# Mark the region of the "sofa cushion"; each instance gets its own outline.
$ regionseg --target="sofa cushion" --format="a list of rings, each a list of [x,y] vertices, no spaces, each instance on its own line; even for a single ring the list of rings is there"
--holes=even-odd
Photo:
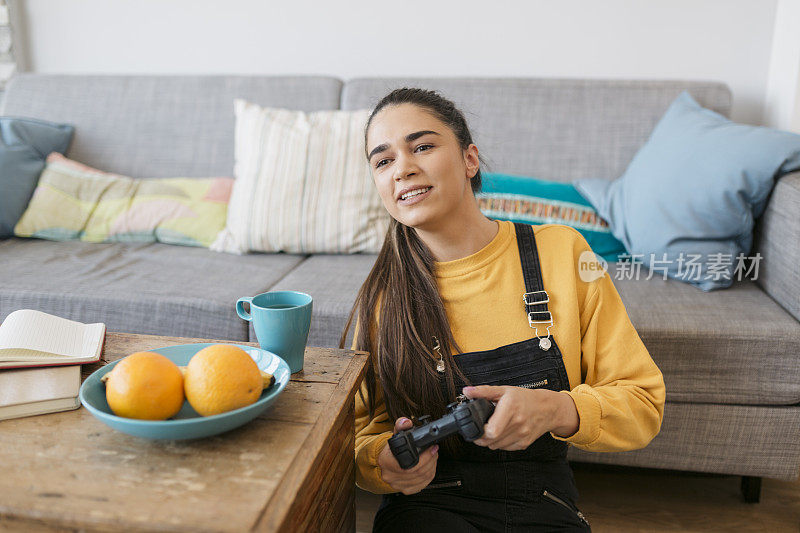
[[[609,263],[609,272],[629,314],[630,319],[664,376],[668,401],[764,405],[790,405],[800,403],[800,325],[795,319],[758,287],[755,281],[746,279],[723,291],[702,292],[682,282],[656,275],[647,281],[648,269],[642,268],[638,279],[620,279],[620,263]]]
[[[269,290],[298,290],[309,294],[314,298],[313,315],[308,342],[308,346],[338,347],[340,337],[359,289],[377,259],[377,254],[328,255],[320,254],[310,256],[276,284]],[[351,346],[354,324],[351,325],[345,346],[348,350]],[[256,338],[251,325],[249,338],[254,342]]]
[[[105,322],[109,331],[238,340],[247,340],[247,323],[236,316],[234,306],[237,299],[266,291],[302,260],[304,256],[281,254],[255,254],[241,257],[215,253],[205,249],[175,246],[158,243],[138,244],[94,244],[79,242],[56,242],[13,238],[0,242],[0,319],[19,308],[31,308],[84,322]]]
[[[133,177],[186,177],[229,176],[233,173],[234,131],[234,98],[241,98],[262,105],[309,111],[338,108],[342,82],[336,78],[319,76],[145,75],[61,75],[21,73],[14,76],[5,89],[1,113],[73,124],[76,128],[73,143],[65,155],[93,167]]]
[[[644,267],[637,279],[621,279],[618,262],[609,263],[609,272],[636,329],[664,376],[668,401],[710,403],[765,405],[790,405],[800,403],[800,384],[795,377],[800,373],[800,324],[750,280],[745,280],[724,291],[702,292],[684,283],[655,276],[646,281],[648,272]],[[277,283],[271,290],[291,289],[305,291],[314,298],[314,314],[308,345],[336,347],[359,288],[374,264],[378,255],[357,254],[347,256],[314,254]],[[344,347],[351,347],[353,328],[352,324]],[[251,328],[250,339],[256,340]]]
[[[487,159],[488,171],[529,176],[566,182],[583,177],[617,178],[621,175],[636,152],[645,142],[656,123],[676,96],[686,89],[704,106],[727,116],[731,106],[731,92],[725,84],[716,82],[510,78],[362,78],[346,81],[342,91],[342,109],[349,110],[372,107],[395,87],[412,86],[438,90],[445,96],[454,100],[464,113],[481,154]]]

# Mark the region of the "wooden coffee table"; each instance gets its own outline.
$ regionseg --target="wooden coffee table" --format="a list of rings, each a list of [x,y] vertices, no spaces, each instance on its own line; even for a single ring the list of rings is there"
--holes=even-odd
[[[306,348],[304,370],[295,374],[275,403],[260,417],[241,427],[218,436],[190,441],[158,441],[129,436],[106,427],[84,408],[73,411],[0,421],[0,530],[56,530],[69,529],[115,531],[353,531],[355,522],[354,445],[354,397],[363,375],[368,356],[366,352],[320,348]],[[103,359],[108,363],[136,351],[197,342],[233,342],[117,333],[107,333]],[[101,365],[84,365],[84,378]]]

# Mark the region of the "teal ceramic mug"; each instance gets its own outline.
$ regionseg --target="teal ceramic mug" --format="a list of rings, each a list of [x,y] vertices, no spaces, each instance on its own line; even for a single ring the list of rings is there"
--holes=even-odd
[[[266,292],[253,297],[242,297],[236,303],[236,313],[243,319],[253,323],[257,339],[261,348],[274,353],[285,360],[292,374],[303,369],[304,354],[311,322],[313,300],[311,296],[301,292],[288,290]],[[244,303],[249,303],[249,312],[245,312]]]

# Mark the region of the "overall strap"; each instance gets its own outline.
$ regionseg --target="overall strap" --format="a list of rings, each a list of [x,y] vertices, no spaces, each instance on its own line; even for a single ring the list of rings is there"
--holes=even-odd
[[[547,305],[549,298],[543,287],[542,275],[533,227],[528,224],[514,222],[526,290],[524,300],[530,320],[537,321],[548,321],[553,320]]]

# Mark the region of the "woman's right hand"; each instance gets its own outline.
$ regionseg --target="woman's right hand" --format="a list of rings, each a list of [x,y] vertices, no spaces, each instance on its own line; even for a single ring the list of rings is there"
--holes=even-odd
[[[387,442],[379,454],[377,460],[381,473],[382,480],[393,488],[406,495],[415,494],[429,484],[435,475],[438,456],[438,445],[434,445],[420,453],[418,464],[409,469],[402,469],[390,449]],[[408,418],[402,417],[396,420],[394,431],[396,433],[401,430],[413,428],[413,424]]]

